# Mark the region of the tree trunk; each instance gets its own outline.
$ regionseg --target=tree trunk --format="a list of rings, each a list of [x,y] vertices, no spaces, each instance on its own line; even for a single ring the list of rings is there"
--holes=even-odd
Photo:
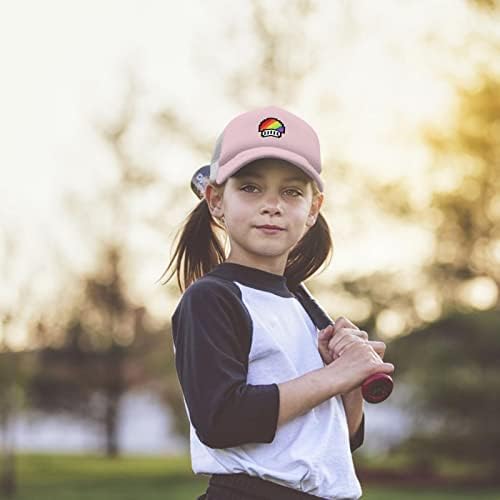
[[[120,399],[120,395],[110,391],[107,395],[106,401],[105,418],[106,446],[106,454],[110,459],[119,455],[118,436],[118,407]]]
[[[3,452],[1,459],[2,465],[2,469],[0,481],[0,496],[7,498],[13,498],[16,492],[15,457],[14,453],[12,449],[11,449]]]
[[[15,496],[16,488],[15,459],[13,438],[11,435],[10,422],[12,417],[15,404],[15,387],[12,385],[5,389],[3,402],[4,404],[0,416],[0,432],[2,436],[2,440],[0,452],[0,496],[7,498],[11,498]]]

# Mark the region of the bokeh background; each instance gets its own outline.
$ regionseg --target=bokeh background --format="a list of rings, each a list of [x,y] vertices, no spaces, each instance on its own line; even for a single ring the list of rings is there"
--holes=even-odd
[[[343,315],[388,345],[386,359],[396,364],[394,394],[382,405],[366,405],[366,443],[353,455],[367,498],[500,498],[500,452],[500,297],[500,5],[496,0],[268,1],[86,1],[16,1],[0,1],[0,313],[0,496],[28,499],[193,498],[204,491],[206,478],[195,477],[190,469],[187,419],[174,366],[170,318],[181,295],[174,278],[167,285],[159,280],[171,256],[178,229],[198,202],[188,187],[194,170],[209,161],[215,140],[230,118],[250,109],[275,104],[310,121],[320,137],[326,189],[323,212],[333,233],[334,255],[329,267],[306,283],[333,318]]]

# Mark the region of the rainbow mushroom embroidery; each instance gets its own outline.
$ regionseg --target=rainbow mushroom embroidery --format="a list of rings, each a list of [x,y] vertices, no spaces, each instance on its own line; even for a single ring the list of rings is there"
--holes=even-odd
[[[285,127],[283,123],[279,120],[275,118],[266,118],[260,122],[258,129],[262,137],[266,137],[271,136],[279,138],[283,134],[285,133]]]

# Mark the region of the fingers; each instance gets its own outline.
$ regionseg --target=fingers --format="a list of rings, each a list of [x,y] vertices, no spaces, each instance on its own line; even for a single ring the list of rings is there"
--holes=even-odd
[[[353,335],[344,335],[340,341],[336,342],[330,350],[332,352],[332,356],[335,358],[339,356],[350,346],[354,343],[359,342],[365,342],[361,338]]]
[[[328,344],[328,349],[335,355],[333,356],[338,356],[342,350],[344,350],[350,343],[355,342],[368,342],[368,334],[364,331],[357,329],[347,328],[343,328],[335,331],[334,335],[331,339]]]
[[[346,318],[342,316],[341,316],[335,320],[335,330],[342,328],[355,329],[359,330],[359,328]]]
[[[352,343],[349,347],[344,350],[343,354],[346,358],[355,357],[356,361],[362,363],[372,373],[377,373],[379,372],[391,374],[394,370],[394,365],[391,363],[384,362],[369,343],[365,342],[363,343]]]
[[[368,343],[382,359],[383,359],[386,349],[386,345],[384,342],[378,341],[368,341]]]
[[[380,371],[384,373],[391,374],[394,372],[395,368],[393,364],[384,362],[381,366],[381,370]]]
[[[383,362],[380,357],[367,342],[353,342],[349,347],[345,349],[341,356],[327,366],[335,375],[335,380],[340,382],[342,386],[341,393],[348,392],[353,389],[360,386],[367,378],[377,373],[392,374],[394,371],[394,364]]]
[[[333,325],[329,325],[329,326],[322,330],[318,333],[318,347],[328,352],[329,350],[329,343],[334,333]]]
[[[325,364],[329,364],[333,361],[333,357],[328,348],[328,343],[333,335],[333,325],[329,325],[329,326],[322,330],[318,334],[318,349],[320,353],[321,357]]]
[[[385,354],[386,346],[384,342],[376,341],[370,341],[367,332],[360,329],[345,317],[339,317],[336,321],[334,325],[329,325],[318,333],[318,347],[323,360],[327,363],[337,358],[352,344],[358,342],[363,342],[369,344],[382,361]]]
[[[318,337],[319,341],[328,344],[329,340],[330,340],[334,333],[334,327],[333,325],[329,325],[324,329],[319,331]]]
[[[383,361],[376,365],[374,369],[375,374],[376,373],[382,373],[391,374],[395,371],[395,367],[392,363],[384,362]]]

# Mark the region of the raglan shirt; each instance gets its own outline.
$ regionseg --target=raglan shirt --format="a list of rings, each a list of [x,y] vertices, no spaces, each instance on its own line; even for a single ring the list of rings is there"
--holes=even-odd
[[[349,439],[346,415],[341,396],[333,397],[305,413],[277,427],[280,395],[278,385],[324,366],[318,350],[317,329],[299,302],[287,287],[286,277],[238,264],[224,262],[189,286],[185,291],[172,316],[172,330],[176,369],[182,389],[184,403],[190,425],[190,446],[192,469],[195,474],[248,474],[326,499],[359,499],[362,491],[354,469],[351,452],[361,446],[364,438],[364,418],[356,435]]]

